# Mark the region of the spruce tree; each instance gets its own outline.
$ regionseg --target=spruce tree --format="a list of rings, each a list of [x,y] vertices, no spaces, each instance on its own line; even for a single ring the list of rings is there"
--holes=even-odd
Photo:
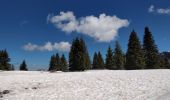
[[[61,71],[65,72],[68,71],[68,67],[66,57],[65,59],[64,53],[61,57],[61,63],[60,61]]]
[[[72,71],[83,71],[84,69],[83,70],[84,65],[84,63],[83,65],[84,59],[82,58],[85,58],[81,55],[83,55],[81,51],[82,47],[81,49],[80,43],[78,38],[74,39],[76,40],[73,40],[71,48],[69,55],[69,70]]]
[[[85,69],[88,70],[86,69],[91,69],[91,63],[89,54],[85,43],[83,39],[84,38],[80,38],[80,44],[82,45],[82,49],[84,53],[83,52],[85,59],[84,58],[85,62]]]
[[[137,36],[136,32],[134,31],[132,31],[130,35],[128,46],[128,49],[126,55],[126,63],[125,68],[129,70],[140,69],[144,68],[145,64],[145,60],[143,51],[138,37]]]
[[[93,69],[97,69],[97,65],[98,61],[97,60],[98,56],[96,52],[95,51],[93,58]]]
[[[57,71],[61,71],[60,58],[59,54],[57,52],[56,54],[56,59],[55,70]]]
[[[103,58],[100,52],[98,52],[97,57],[97,69],[105,69],[105,66]]]
[[[6,71],[11,70],[11,65],[9,64],[10,60],[8,53],[6,50],[1,50],[0,53],[0,70],[8,70]]]
[[[164,68],[169,69],[170,69],[170,65],[169,60],[166,56],[164,59]]]
[[[91,66],[90,61],[90,57],[89,57],[87,48],[83,39],[75,38],[77,39],[73,40],[71,48],[69,55],[69,67],[70,71],[83,71],[89,69]]]
[[[160,63],[159,60],[160,62],[159,56],[159,52],[156,45],[153,37],[151,32],[150,31],[148,27],[145,27],[144,41],[143,45],[145,54],[146,62],[146,69],[149,69],[160,68]]]
[[[25,60],[21,63],[20,68],[20,70],[23,71],[28,71],[27,66]]]
[[[56,56],[54,55],[52,55],[50,60],[49,69],[47,70],[51,71],[55,71],[56,69],[55,70],[56,66]]]
[[[111,70],[115,69],[114,59],[113,58],[113,51],[109,45],[106,56],[105,65],[106,69],[110,69]]]
[[[120,69],[118,70],[123,69],[124,69],[125,58],[120,46],[118,41],[116,41],[116,43],[114,53],[114,60],[116,68],[116,69]]]

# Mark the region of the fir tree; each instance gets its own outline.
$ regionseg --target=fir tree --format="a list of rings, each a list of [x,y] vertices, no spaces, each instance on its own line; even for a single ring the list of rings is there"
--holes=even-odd
[[[56,56],[54,55],[52,55],[50,61],[49,67],[49,71],[55,71],[56,69],[55,70],[56,66]]]
[[[170,69],[170,65],[169,60],[166,56],[164,59],[164,68],[169,69]]]
[[[97,59],[97,69],[105,69],[105,66],[103,58],[100,52],[98,52]]]
[[[80,45],[80,42],[78,38],[74,39],[76,40],[73,40],[71,48],[69,55],[69,67],[70,71],[81,71],[85,70],[84,67],[84,59],[83,55],[82,48]]]
[[[61,57],[61,63],[60,61],[61,71],[65,72],[68,71],[68,67],[66,57],[65,59],[64,53]]]
[[[145,60],[143,51],[138,37],[137,36],[136,32],[134,31],[132,31],[129,39],[128,48],[126,55],[126,66],[125,64],[126,69],[131,70],[136,69],[140,69],[144,68],[145,64]]]
[[[144,41],[143,45],[144,43],[143,47],[144,47],[146,62],[146,68],[149,69],[159,68],[160,66],[160,62],[158,61],[160,61],[159,57],[159,53],[156,45],[151,32],[150,32],[148,27],[145,27]]]
[[[77,39],[73,40],[71,48],[69,55],[69,67],[70,71],[83,71],[89,69],[91,67],[90,63],[90,59],[88,54],[88,50],[87,49],[84,41],[82,40],[84,39],[75,38]]]
[[[106,68],[111,70],[115,69],[115,66],[113,56],[113,52],[110,46],[109,45],[106,56],[105,66]]]
[[[25,60],[21,63],[20,68],[20,70],[23,71],[28,71],[27,66]]]
[[[6,50],[1,50],[0,53],[0,70],[8,70],[6,71],[11,70],[11,65],[9,64],[10,60],[9,56]]]
[[[95,51],[93,58],[93,69],[97,69],[97,65],[98,61],[97,60],[98,56],[96,52]]]
[[[61,71],[61,67],[60,60],[61,60],[59,54],[57,52],[56,57],[55,70],[57,71]]]
[[[85,69],[88,70],[86,69],[91,69],[91,63],[89,54],[85,43],[83,39],[84,38],[80,38],[80,44],[82,45],[82,49],[84,53],[83,52],[85,59]]]
[[[125,61],[124,55],[118,42],[117,40],[116,43],[114,53],[114,60],[116,68],[117,69],[124,69],[124,65]]]

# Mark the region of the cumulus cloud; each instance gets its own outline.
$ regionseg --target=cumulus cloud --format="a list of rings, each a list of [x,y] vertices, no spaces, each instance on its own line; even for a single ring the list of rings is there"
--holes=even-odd
[[[68,42],[61,42],[52,44],[51,42],[49,42],[45,43],[46,44],[39,46],[41,45],[37,45],[35,44],[29,43],[23,46],[23,49],[27,51],[51,51],[55,50],[63,52],[68,52],[70,50],[71,44]]]
[[[129,21],[126,19],[121,19],[116,16],[109,16],[105,14],[100,14],[99,17],[93,16],[94,15],[82,17],[77,19],[73,12],[69,11],[67,12],[60,12],[60,14],[55,16],[53,14],[49,14],[47,18],[47,21],[50,23],[54,24],[56,28],[58,28],[67,33],[76,32],[84,34],[94,38],[99,41],[102,42],[109,42],[115,38],[118,34],[118,30],[123,27],[127,27],[129,25]]]
[[[155,8],[155,6],[153,5],[151,5],[148,10],[149,13],[153,13],[162,14],[170,14],[170,8]]]

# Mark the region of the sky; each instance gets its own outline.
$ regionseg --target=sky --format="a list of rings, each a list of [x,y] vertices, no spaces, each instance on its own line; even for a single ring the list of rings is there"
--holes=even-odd
[[[126,53],[129,36],[132,30],[136,31],[140,39],[141,43],[143,42],[144,28],[146,26],[148,26],[153,35],[160,52],[170,50],[170,26],[170,0],[129,0],[126,2],[123,0],[57,0],[0,0],[0,50],[6,49],[8,52],[11,59],[11,63],[18,67],[21,62],[25,59],[30,70],[34,70],[39,69],[47,69],[48,67],[51,55],[56,53],[63,54],[68,58],[68,54],[71,44],[72,40],[76,37],[82,37],[85,41],[89,51],[90,56],[92,59],[94,51],[101,51],[105,59],[107,47],[110,45],[114,49],[115,41],[119,41],[120,44],[124,52]]]

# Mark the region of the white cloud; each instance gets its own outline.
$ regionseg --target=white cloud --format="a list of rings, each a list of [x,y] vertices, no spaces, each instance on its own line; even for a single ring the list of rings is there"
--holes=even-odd
[[[154,5],[151,5],[148,10],[148,12],[152,13],[163,14],[170,14],[170,8],[155,8]]]
[[[164,9],[161,8],[157,10],[158,13],[163,14],[170,14],[170,8]]]
[[[123,27],[127,27],[129,25],[129,21],[126,19],[121,19],[116,16],[109,16],[105,14],[100,14],[99,17],[96,17],[92,15],[90,16],[80,17],[82,18],[77,19],[73,12],[69,11],[67,12],[60,12],[60,14],[55,16],[51,14],[49,14],[47,18],[48,22],[49,22],[55,25],[55,26],[63,31],[68,33],[75,32],[81,33],[89,36],[92,37],[101,42],[109,42],[115,38],[118,34],[118,30]]]
[[[45,44],[40,46],[35,44],[29,43],[23,46],[23,49],[27,51],[51,51],[55,50],[63,52],[68,52],[70,50],[71,44],[68,42],[61,42],[52,44],[51,42],[49,42],[45,43]]]
[[[151,5],[148,10],[148,12],[154,12],[154,5]]]

